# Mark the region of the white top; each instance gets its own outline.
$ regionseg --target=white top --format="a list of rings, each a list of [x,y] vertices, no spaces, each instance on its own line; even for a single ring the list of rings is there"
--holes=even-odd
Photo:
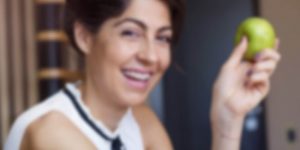
[[[12,127],[7,140],[4,147],[4,150],[16,150],[20,149],[22,139],[24,135],[27,128],[30,124],[49,112],[54,111],[61,112],[67,118],[94,144],[97,149],[104,150],[111,150],[111,146],[112,142],[108,140],[103,137],[104,136],[109,139],[114,139],[119,136],[126,150],[143,150],[144,146],[141,133],[140,128],[132,113],[130,108],[121,120],[117,129],[115,132],[111,132],[100,120],[96,120],[91,114],[88,107],[86,107],[81,99],[81,95],[75,84],[70,84],[70,83],[66,85],[66,90],[62,90],[58,92],[41,103],[33,107],[24,113],[19,117],[17,119]],[[105,135],[100,135],[91,125],[87,120],[91,120],[89,121],[97,127],[94,127],[98,129]],[[80,109],[84,115],[87,115],[85,119],[80,112]],[[73,100],[75,99],[75,102],[71,100],[73,94]],[[65,93],[69,90],[69,95]],[[76,108],[74,103],[78,103]]]

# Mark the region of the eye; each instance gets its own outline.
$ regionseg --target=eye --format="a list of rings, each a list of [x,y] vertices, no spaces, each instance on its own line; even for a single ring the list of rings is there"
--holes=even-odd
[[[121,32],[121,36],[125,37],[136,38],[140,36],[140,33],[132,30],[125,30]]]
[[[158,41],[166,44],[171,44],[172,40],[172,37],[170,36],[158,36],[158,38],[156,39],[160,40]]]

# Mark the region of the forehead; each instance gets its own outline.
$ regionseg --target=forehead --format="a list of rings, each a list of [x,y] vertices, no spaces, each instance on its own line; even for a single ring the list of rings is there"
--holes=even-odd
[[[128,17],[137,19],[145,23],[146,25],[154,27],[169,26],[171,26],[170,14],[167,5],[161,0],[131,0],[129,5],[127,9],[125,11],[120,17],[121,18],[126,18]]]

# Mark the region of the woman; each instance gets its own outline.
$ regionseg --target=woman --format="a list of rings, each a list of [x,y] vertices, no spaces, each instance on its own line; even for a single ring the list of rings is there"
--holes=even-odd
[[[143,105],[149,93],[160,79],[170,64],[171,60],[171,48],[177,38],[183,14],[183,4],[181,0],[87,0],[66,0],[66,7],[67,16],[66,30],[72,44],[83,56],[85,65],[84,78],[81,82],[66,85],[64,89],[28,111],[18,118],[12,129],[5,147],[6,150],[25,149],[81,149],[119,150],[123,149],[132,150],[148,149],[153,150],[168,150],[172,149],[171,143],[164,129],[150,108]],[[215,83],[213,91],[213,103],[211,111],[211,117],[213,133],[213,150],[238,150],[239,146],[243,120],[246,114],[260,102],[269,91],[269,79],[281,57],[277,51],[266,50],[257,56],[254,63],[242,61],[243,55],[247,46],[247,41],[244,37],[241,43],[237,46],[228,60],[222,68],[219,76]]]

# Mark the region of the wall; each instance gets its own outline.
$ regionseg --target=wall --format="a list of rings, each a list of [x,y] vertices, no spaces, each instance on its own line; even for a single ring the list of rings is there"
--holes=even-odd
[[[267,102],[268,137],[269,149],[272,150],[300,150],[300,144],[298,139],[294,142],[288,142],[287,135],[288,130],[291,129],[295,131],[299,139],[300,123],[300,83],[300,68],[299,70],[300,62],[300,47],[299,43],[300,30],[299,26],[300,22],[300,0],[261,0],[261,14],[272,22],[276,28],[279,37],[281,41],[280,51],[283,57],[278,69],[272,80],[272,90]]]

